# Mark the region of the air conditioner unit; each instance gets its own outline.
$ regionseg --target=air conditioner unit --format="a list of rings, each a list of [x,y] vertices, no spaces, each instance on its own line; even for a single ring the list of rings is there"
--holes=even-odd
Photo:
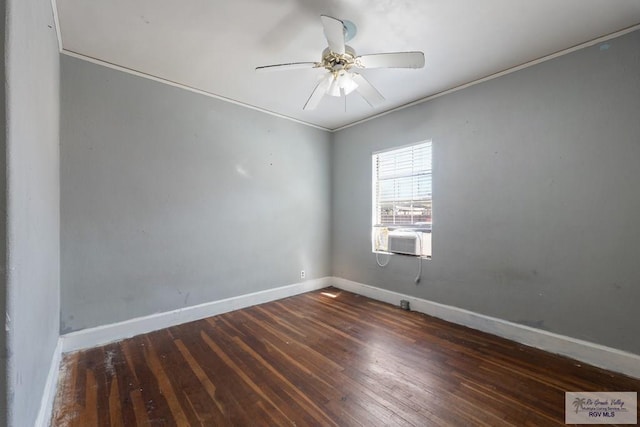
[[[418,256],[421,255],[421,240],[420,233],[409,231],[393,231],[388,234],[388,252],[401,254]]]

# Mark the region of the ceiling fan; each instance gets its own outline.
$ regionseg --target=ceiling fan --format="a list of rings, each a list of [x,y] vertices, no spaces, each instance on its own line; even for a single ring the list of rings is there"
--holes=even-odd
[[[316,108],[325,94],[337,97],[347,95],[355,90],[373,107],[380,105],[385,100],[378,90],[364,77],[353,69],[387,68],[422,68],[425,64],[423,51],[382,53],[357,56],[355,50],[344,43],[355,36],[356,29],[355,25],[349,21],[344,21],[325,15],[321,15],[321,19],[328,45],[322,54],[321,62],[298,62],[261,66],[257,67],[255,71],[264,71],[306,68],[325,68],[327,72],[316,86],[304,106],[303,110],[311,110]]]

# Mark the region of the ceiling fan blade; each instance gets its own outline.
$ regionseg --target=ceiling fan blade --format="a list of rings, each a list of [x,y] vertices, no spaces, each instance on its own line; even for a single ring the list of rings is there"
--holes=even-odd
[[[268,71],[276,71],[294,69],[317,68],[321,66],[321,64],[316,62],[296,62],[292,63],[288,63],[269,65],[256,67],[255,71],[261,71],[259,72]]]
[[[327,73],[317,85],[311,94],[304,106],[302,110],[312,110],[316,108],[333,80],[333,76],[331,73]]]
[[[365,55],[356,58],[356,66],[363,68],[423,68],[425,63],[424,55],[423,52],[416,51],[412,52],[400,52]]]
[[[375,107],[383,103],[385,99],[370,82],[361,75],[353,72],[352,80],[359,86],[355,90],[365,99],[370,106]]]
[[[321,15],[321,19],[324,30],[324,33],[328,43],[329,48],[333,53],[344,54],[345,52],[345,45],[344,24],[341,20],[325,15]]]

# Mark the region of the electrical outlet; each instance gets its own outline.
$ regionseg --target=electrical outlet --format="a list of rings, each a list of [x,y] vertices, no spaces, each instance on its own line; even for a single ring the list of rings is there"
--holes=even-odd
[[[303,279],[306,277],[306,274],[304,270],[301,270],[300,274],[300,278]]]

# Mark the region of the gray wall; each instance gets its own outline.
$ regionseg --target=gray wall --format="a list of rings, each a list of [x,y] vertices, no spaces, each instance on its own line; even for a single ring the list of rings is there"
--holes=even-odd
[[[6,301],[7,293],[6,258],[7,208],[6,197],[7,193],[6,166],[6,110],[5,105],[6,101],[5,86],[3,83],[0,88],[0,171],[4,171],[0,175],[0,213],[2,220],[0,228],[0,319],[6,319],[7,309]],[[7,334],[3,324],[0,320],[0,427],[6,426],[8,418],[7,411]],[[0,0],[0,81],[5,82],[5,38],[6,4],[4,0]]]
[[[595,46],[340,131],[335,135],[333,158],[333,220],[332,265],[333,275],[640,354],[640,271],[637,260],[640,247],[640,31],[609,41],[610,48]],[[432,138],[434,145],[434,209],[433,260],[424,262],[423,282],[416,286],[413,281],[417,270],[416,260],[395,255],[387,268],[378,268],[370,245],[371,191],[371,152],[415,142]]]
[[[300,282],[300,269],[306,269],[307,280],[330,275],[330,135],[325,132],[211,98],[62,55],[61,106],[61,249],[62,292],[61,329],[63,333]]]
[[[9,0],[7,5],[6,62],[6,89],[7,247],[7,309],[6,324],[8,340],[8,424],[18,427],[33,425],[37,415],[59,331],[60,254],[59,247],[59,56],[50,0]]]

